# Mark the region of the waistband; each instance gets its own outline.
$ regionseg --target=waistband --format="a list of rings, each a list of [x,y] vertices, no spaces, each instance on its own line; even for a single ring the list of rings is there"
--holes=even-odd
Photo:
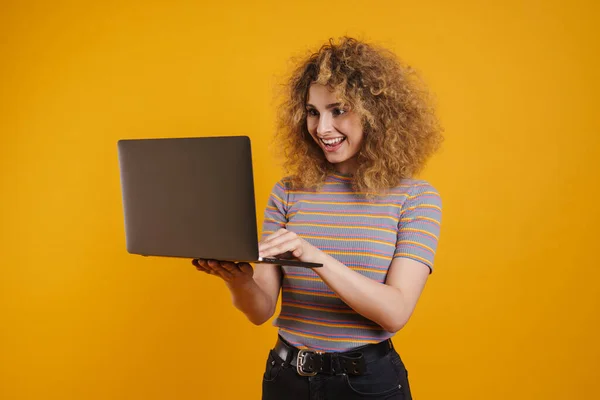
[[[296,368],[299,375],[306,376],[313,376],[319,373],[334,375],[338,374],[363,375],[366,371],[366,364],[379,359],[386,355],[394,348],[391,339],[375,344],[371,344],[363,346],[343,352],[321,352],[316,350],[304,349],[299,349],[289,343],[279,336],[277,341],[273,350],[285,363]]]

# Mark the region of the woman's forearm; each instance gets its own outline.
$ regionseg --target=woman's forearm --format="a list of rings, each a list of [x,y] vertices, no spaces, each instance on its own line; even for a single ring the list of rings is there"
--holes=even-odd
[[[247,316],[250,321],[256,325],[260,325],[267,321],[274,314],[275,308],[272,299],[254,280],[241,284],[233,285],[227,282],[227,286],[231,292],[233,305]]]
[[[323,267],[314,269],[324,282],[351,308],[366,318],[378,324],[386,331],[395,332],[402,328],[410,317],[408,309],[405,305],[402,293],[398,288],[377,282],[352,270],[329,255],[323,254],[323,259],[318,261],[323,263]]]

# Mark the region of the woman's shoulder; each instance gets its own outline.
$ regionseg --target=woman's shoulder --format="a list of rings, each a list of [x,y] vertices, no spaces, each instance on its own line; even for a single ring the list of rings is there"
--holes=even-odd
[[[426,180],[422,179],[402,179],[399,185],[392,189],[392,193],[397,194],[403,194],[406,200],[404,203],[408,205],[416,203],[427,203],[441,205],[441,197],[439,191],[433,184]]]
[[[408,190],[412,192],[412,193],[416,193],[426,191],[433,191],[438,192],[434,185],[428,181],[423,179],[410,178],[406,178],[401,180],[399,184],[393,190]]]

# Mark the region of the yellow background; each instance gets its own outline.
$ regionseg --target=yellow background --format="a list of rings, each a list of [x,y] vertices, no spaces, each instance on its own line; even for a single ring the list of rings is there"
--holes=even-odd
[[[273,92],[292,56],[304,54],[330,37],[351,34],[388,46],[419,70],[436,95],[447,141],[422,176],[432,182],[444,197],[444,220],[436,267],[410,324],[393,339],[409,369],[415,399],[599,399],[600,319],[598,241],[599,91],[598,7],[594,1],[399,1],[283,2],[183,1],[33,2],[13,0],[0,4],[0,247],[0,399],[258,399],[266,354],[277,334],[270,322],[256,328],[231,306],[228,292],[218,279],[197,272],[187,261],[136,257],[125,252],[116,141],[122,138],[234,135],[248,134],[253,139],[259,218],[272,186],[282,173],[270,147],[274,116]]]

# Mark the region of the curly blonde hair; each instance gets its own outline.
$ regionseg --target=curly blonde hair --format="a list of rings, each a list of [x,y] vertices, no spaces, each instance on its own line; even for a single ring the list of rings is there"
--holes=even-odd
[[[363,145],[357,156],[358,168],[354,174],[353,185],[357,191],[366,193],[370,196],[384,193],[399,184],[401,179],[414,177],[424,167],[427,160],[438,148],[443,140],[442,133],[427,91],[415,72],[410,67],[403,65],[391,51],[348,37],[342,37],[337,44],[331,39],[316,52],[300,62],[287,81],[283,100],[280,105],[277,121],[276,142],[284,157],[283,167],[290,176],[291,186],[297,188],[318,188],[333,168],[307,130],[306,104],[309,87],[314,83],[325,85],[333,90],[339,100],[361,116],[364,135]]]

